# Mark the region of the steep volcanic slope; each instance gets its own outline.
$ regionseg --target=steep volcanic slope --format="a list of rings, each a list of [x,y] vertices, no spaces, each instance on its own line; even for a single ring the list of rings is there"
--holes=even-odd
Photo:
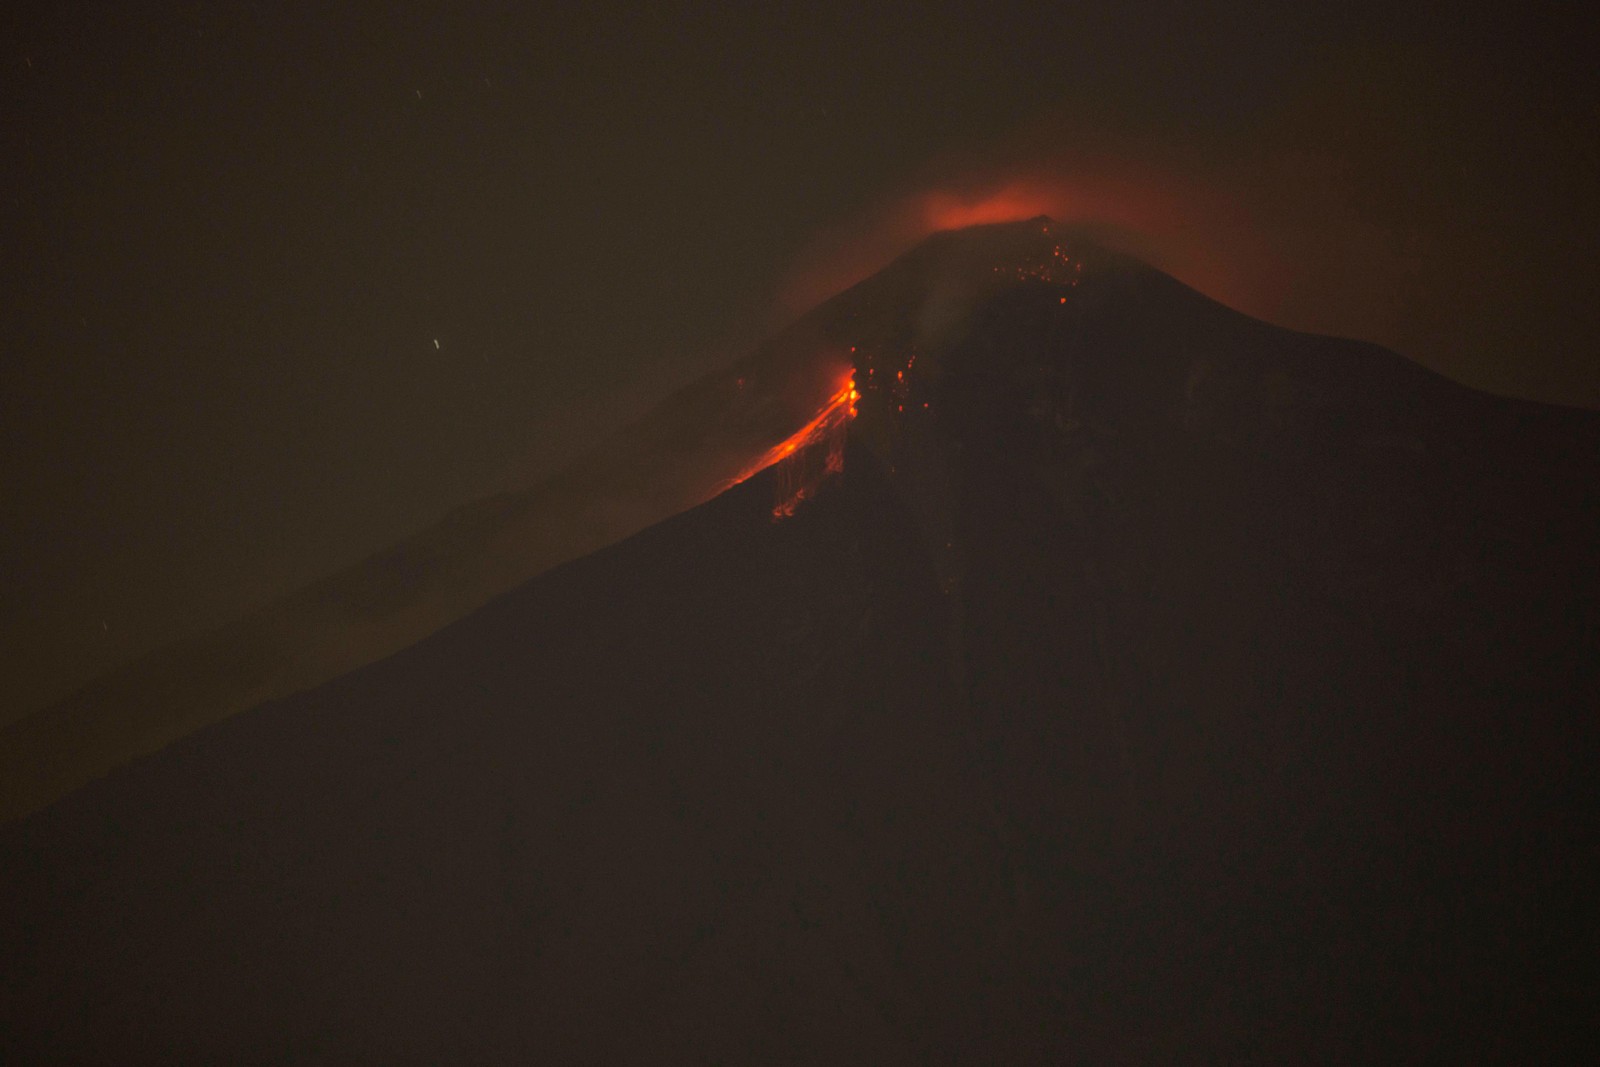
[[[865,395],[858,430],[895,408],[876,438],[910,496],[922,497],[927,543],[945,542],[970,710],[987,742],[1019,887],[1017,969],[1038,1016],[1061,1022],[1059,1055],[1161,1063],[1197,1054],[1290,1061],[1314,1050],[1333,1059],[1512,1059],[1578,1039],[1594,1015],[1595,766],[1600,684],[1600,580],[1589,561],[1600,530],[1600,422],[1594,415],[1490,398],[1455,386],[1378,349],[1271,330],[1212,305],[1163,276],[1125,266],[1093,274],[1071,294],[1046,284],[1021,285],[984,304],[956,344],[918,362],[931,371],[912,404]]]
[[[19,1062],[540,1061],[1046,1062],[1547,1060],[1594,1037],[1593,920],[1600,590],[1584,561],[1599,531],[1595,416],[1477,395],[1374,348],[1265,328],[1041,221],[940,237],[809,317],[787,343],[852,358],[860,397],[843,466],[791,518],[773,522],[787,472],[771,469],[696,510],[537,579],[395,657],[217,725],[0,832],[0,1039]]]

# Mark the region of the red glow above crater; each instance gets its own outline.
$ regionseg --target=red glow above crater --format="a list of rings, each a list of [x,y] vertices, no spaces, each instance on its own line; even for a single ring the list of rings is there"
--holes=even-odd
[[[926,194],[921,200],[920,210],[927,232],[987,224],[1017,221],[1060,212],[1060,196],[1038,188],[1031,188],[1021,185],[1009,185],[974,198],[938,191]]]
[[[896,256],[936,231],[1049,217],[1065,226],[1092,226],[1096,242],[1159,267],[1233,307],[1269,318],[1271,285],[1260,284],[1260,278],[1281,279],[1279,263],[1255,245],[1253,228],[1229,209],[1229,201],[1206,184],[1177,177],[1152,164],[1086,158],[1077,162],[1020,166],[1002,174],[941,183],[886,201],[851,221],[819,236],[794,266],[779,298],[784,316],[797,315],[881,269]]]

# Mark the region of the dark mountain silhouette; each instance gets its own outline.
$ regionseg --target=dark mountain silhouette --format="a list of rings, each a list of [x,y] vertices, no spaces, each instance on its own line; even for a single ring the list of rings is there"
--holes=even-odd
[[[0,1039],[17,1062],[1564,1062],[1596,1038],[1595,832],[1600,582],[1587,558],[1600,530],[1600,417],[1471,392],[1373,346],[1289,333],[1242,317],[1047,220],[940,235],[801,321],[767,351],[851,354],[860,397],[839,474],[815,460],[824,440],[702,505],[534,579],[390,658],[218,723],[0,830]]]

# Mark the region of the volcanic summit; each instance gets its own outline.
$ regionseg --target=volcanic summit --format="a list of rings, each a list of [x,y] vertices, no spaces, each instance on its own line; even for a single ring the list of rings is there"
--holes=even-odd
[[[1049,218],[941,233],[804,317],[740,364],[681,394],[582,472],[593,480],[650,454],[651,518],[688,509],[522,582],[387,657],[213,723],[0,829],[0,1042],[9,1062],[650,1062],[1016,1063],[1570,1060],[1594,1041],[1596,708],[1600,706],[1600,577],[1580,562],[1600,540],[1600,415],[1477,393],[1370,344],[1288,332],[1245,317]],[[456,558],[428,575],[492,574]],[[406,568],[376,573],[403,602]]]

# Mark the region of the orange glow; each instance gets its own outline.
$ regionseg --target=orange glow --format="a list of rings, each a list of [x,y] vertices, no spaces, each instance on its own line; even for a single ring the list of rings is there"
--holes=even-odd
[[[857,415],[856,402],[860,397],[853,374],[831,395],[817,414],[791,436],[770,448],[728,483],[728,487],[739,484],[769,467],[777,466],[778,499],[773,509],[774,519],[792,516],[803,500],[813,496],[828,476],[842,472],[845,434],[849,421]]]
[[[1289,328],[1376,341],[1436,367],[1466,368],[1462,353],[1472,351],[1478,368],[1504,363],[1506,339],[1546,321],[1556,305],[1526,303],[1546,286],[1524,285],[1509,250],[1545,264],[1556,248],[1580,250],[1570,210],[1593,197],[1534,201],[1549,211],[1494,194],[1495,212],[1473,210],[1510,170],[1466,167],[1451,145],[1469,143],[1467,115],[1431,89],[1455,77],[1416,76],[1408,55],[1405,71],[1389,70],[1363,50],[1299,72],[1292,92],[1222,123],[1131,122],[1091,91],[1058,93],[1059,102],[1027,123],[930,158],[871,203],[811,237],[780,284],[770,316],[781,325],[872,275],[936,230],[1049,216],[1091,245],[1146,262],[1233,309]],[[1415,175],[1451,175],[1430,197],[1413,203],[1414,183],[1394,180],[1402,165]],[[1555,193],[1538,166],[1515,168],[1529,180],[1517,193]],[[1560,303],[1570,311],[1594,305],[1583,271],[1568,271],[1582,298]],[[1511,159],[1482,126],[1479,160]],[[1514,331],[1492,307],[1522,312]],[[1568,193],[1589,189],[1579,181],[1561,186]],[[1492,93],[1479,103],[1504,103]]]
[[[1046,215],[1067,227],[1090,225],[1099,244],[1146,261],[1234,307],[1271,318],[1272,291],[1283,287],[1281,265],[1255,237],[1255,230],[1224,195],[1169,159],[1121,158],[1088,150],[1066,159],[1056,155],[931,180],[929,185],[887,200],[855,219],[817,237],[790,273],[779,298],[784,316],[799,314],[870,275],[935,231],[984,224],[1022,221]]]
[[[922,199],[921,210],[928,231],[963,228],[968,226],[1022,220],[1060,211],[1061,197],[1038,187],[1029,187],[1019,183],[1009,185],[972,199],[940,191],[929,193]]]

